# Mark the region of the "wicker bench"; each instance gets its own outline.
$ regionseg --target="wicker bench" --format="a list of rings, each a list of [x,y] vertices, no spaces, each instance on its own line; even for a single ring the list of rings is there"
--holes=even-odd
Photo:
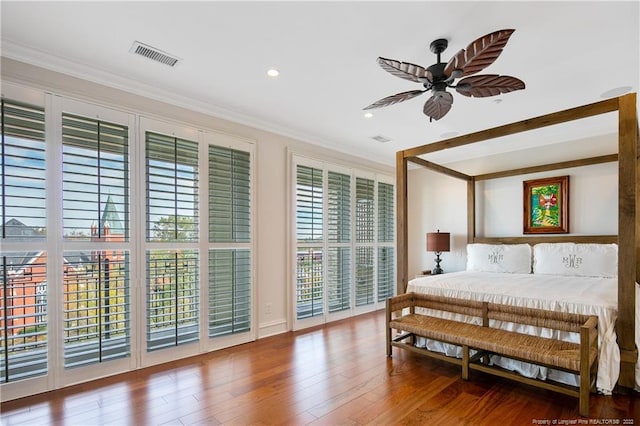
[[[387,323],[387,356],[392,356],[392,347],[400,347],[462,366],[462,379],[468,380],[470,370],[481,371],[565,394],[579,398],[579,414],[588,417],[590,392],[595,383],[598,353],[597,317],[458,299],[412,293],[408,293],[388,299],[386,307]],[[489,364],[489,355],[497,355],[542,366],[549,367],[579,375],[579,387],[525,377],[513,372]],[[521,324],[550,329],[580,333],[580,343],[575,343],[529,335],[495,328],[495,322]],[[414,345],[416,335],[462,347],[462,359],[454,358]],[[475,324],[447,319],[439,318],[437,312],[449,312],[474,317]],[[394,335],[393,330],[397,330],[398,334]]]

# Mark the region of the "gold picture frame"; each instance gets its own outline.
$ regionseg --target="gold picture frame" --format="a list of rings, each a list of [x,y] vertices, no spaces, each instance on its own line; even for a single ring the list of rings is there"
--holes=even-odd
[[[523,226],[523,234],[557,234],[569,232],[569,176],[554,177],[523,181],[523,201],[524,205]]]

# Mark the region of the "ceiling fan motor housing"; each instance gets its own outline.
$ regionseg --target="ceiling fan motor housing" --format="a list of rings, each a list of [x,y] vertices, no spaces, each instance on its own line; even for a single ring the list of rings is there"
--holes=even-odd
[[[425,83],[424,86],[426,89],[431,88],[435,91],[443,91],[447,86],[446,81],[448,77],[444,73],[446,63],[439,62],[428,67],[427,69],[431,74],[434,80],[430,83]]]

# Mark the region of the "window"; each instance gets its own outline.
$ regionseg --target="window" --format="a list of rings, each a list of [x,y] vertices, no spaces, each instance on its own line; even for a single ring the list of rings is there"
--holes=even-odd
[[[253,141],[149,119],[126,112],[9,84],[2,91],[20,99],[29,99],[37,105],[1,98],[0,197],[0,379],[3,396],[19,397],[79,382],[254,340],[255,336],[253,218],[255,205],[252,185],[254,161]]]
[[[296,321],[316,319],[308,324],[315,324],[330,317],[341,318],[357,311],[376,309],[394,292],[395,246],[393,208],[394,185],[384,182],[383,177],[369,174],[369,177],[358,176],[355,171],[295,156],[293,160],[295,175],[295,295]]]
[[[0,273],[0,382],[5,383],[48,374],[48,348],[49,333],[47,321],[47,254],[45,241],[46,235],[46,153],[44,108],[3,98],[0,102],[2,131],[0,163],[1,174],[0,195],[1,212]]]

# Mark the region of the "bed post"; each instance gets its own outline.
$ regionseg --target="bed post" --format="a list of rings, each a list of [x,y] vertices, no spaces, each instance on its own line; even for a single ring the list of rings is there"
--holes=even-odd
[[[618,344],[620,348],[620,374],[618,385],[627,388],[633,389],[635,382],[635,366],[638,356],[638,350],[635,344],[635,304],[636,280],[638,280],[638,270],[639,230],[637,204],[638,206],[638,187],[640,187],[638,172],[639,163],[638,154],[638,122],[636,106],[636,94],[632,93],[618,98],[618,119],[619,151],[618,155],[619,183],[618,244],[619,248],[618,265],[618,317],[616,327]]]
[[[474,177],[471,177],[471,179],[467,181],[467,243],[472,243],[475,241],[476,233],[476,221],[475,198],[475,187],[476,182]]]
[[[397,216],[396,220],[397,226],[397,251],[397,285],[396,294],[401,294],[406,292],[406,288],[408,284],[408,223],[407,200],[408,191],[407,176],[407,172],[408,162],[404,155],[404,151],[398,151],[396,155],[396,206]]]

